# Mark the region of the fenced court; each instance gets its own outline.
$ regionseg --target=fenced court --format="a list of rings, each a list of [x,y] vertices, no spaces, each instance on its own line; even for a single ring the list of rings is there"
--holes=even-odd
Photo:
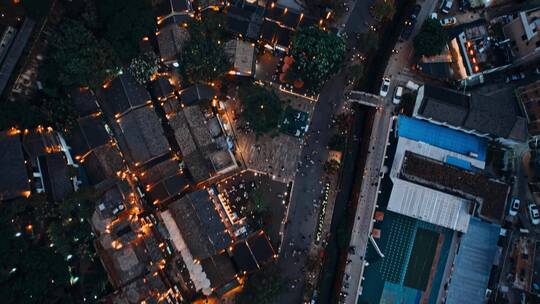
[[[421,228],[418,228],[415,239],[410,259],[407,268],[404,285],[415,289],[424,290],[426,289],[429,279],[439,237],[439,233],[429,230]]]

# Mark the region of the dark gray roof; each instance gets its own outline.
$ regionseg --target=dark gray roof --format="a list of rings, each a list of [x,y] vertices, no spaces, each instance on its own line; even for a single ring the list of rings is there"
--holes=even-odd
[[[93,114],[99,112],[99,108],[97,103],[97,99],[93,92],[88,89],[79,88],[72,90],[71,95],[74,107],[77,111],[80,116],[85,116]]]
[[[209,257],[226,248],[231,242],[231,238],[227,233],[225,227],[210,198],[207,190],[198,190],[179,199],[169,205],[169,209],[172,214],[179,229],[193,257],[201,260]]]
[[[75,155],[81,156],[93,149],[108,143],[110,138],[100,117],[94,116],[86,116],[78,119],[78,125],[79,127],[71,137],[70,144],[73,149]]]
[[[174,89],[170,82],[169,82],[168,78],[162,76],[158,76],[155,80],[151,81],[150,87],[150,91],[153,98],[158,99],[163,99],[167,98],[173,94],[174,94]]]
[[[44,156],[40,157],[40,162],[42,170],[47,197],[51,201],[61,201],[70,194],[73,193],[73,184],[69,177],[68,166],[65,158],[62,152],[45,154]]]
[[[118,150],[110,144],[109,144],[96,148],[87,155],[82,164],[90,184],[92,185],[96,185],[110,178],[116,177],[116,172],[122,169],[123,163],[122,157],[119,154]]]
[[[196,84],[196,85],[189,87],[185,89],[180,92],[180,99],[181,103],[187,106],[192,105],[199,101],[204,100],[212,100],[216,93],[213,87],[208,85],[200,84]]]
[[[510,88],[502,89],[487,95],[477,93],[469,94],[465,94],[451,89],[433,86],[426,84],[424,87],[424,94],[418,112],[422,117],[428,118],[454,126],[469,130],[474,130],[483,134],[489,134],[495,137],[500,137],[523,141],[526,139],[526,121],[522,116],[520,112],[515,98]]]
[[[26,191],[30,191],[30,185],[28,181],[28,174],[24,162],[23,152],[19,135],[9,135],[8,132],[0,132],[0,172],[3,172],[0,175],[0,201],[13,199],[21,196]]]
[[[160,2],[160,4],[155,8],[157,16],[165,16],[170,14],[181,13],[185,13],[190,10],[192,10],[192,8],[191,1],[187,0],[164,0]]]
[[[245,240],[242,241],[235,244],[232,251],[233,259],[239,270],[243,272],[250,272],[254,271],[258,269],[258,265],[247,244]]]
[[[24,135],[22,140],[23,148],[30,161],[34,165],[38,165],[35,163],[37,158],[46,154],[48,149],[55,149],[58,147],[59,143],[54,133],[50,131],[46,131],[40,132],[29,132],[28,134]]]
[[[121,149],[130,158],[132,163],[138,163],[142,164],[154,158],[165,154],[169,152],[169,146],[159,119],[153,108],[147,106],[130,111],[113,124],[114,129]]]
[[[247,242],[254,257],[260,267],[263,265],[272,261],[275,253],[265,233],[261,229],[258,233],[248,238]]]
[[[102,90],[101,95],[100,103],[109,119],[114,120],[117,114],[123,114],[132,109],[143,106],[149,101],[151,100],[148,92],[143,86],[138,83],[130,73],[124,73],[110,82],[107,87]]]
[[[218,288],[222,286],[235,279],[236,272],[233,264],[231,259],[224,250],[222,253],[213,256],[202,260],[201,265],[207,277],[210,281],[212,288]]]

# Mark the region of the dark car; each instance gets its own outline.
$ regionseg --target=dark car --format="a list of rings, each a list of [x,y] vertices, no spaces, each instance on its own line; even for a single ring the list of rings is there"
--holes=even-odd
[[[400,36],[402,40],[406,40],[409,39],[413,31],[415,24],[415,20],[413,19],[414,20],[409,20],[405,21],[405,25]]]
[[[416,19],[418,16],[421,10],[421,5],[418,4],[414,6],[411,16],[411,19]]]

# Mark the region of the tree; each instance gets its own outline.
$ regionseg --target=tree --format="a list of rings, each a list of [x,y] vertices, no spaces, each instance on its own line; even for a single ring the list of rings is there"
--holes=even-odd
[[[444,49],[446,45],[447,41],[447,37],[440,23],[437,19],[428,18],[423,24],[419,33],[414,39],[413,44],[414,49],[417,56],[431,56],[440,54]]]
[[[257,135],[261,135],[269,132],[275,129],[277,126],[283,110],[282,110],[280,101],[276,94],[272,91],[263,87],[254,85],[248,85],[250,86],[240,88],[239,96],[244,106],[243,117],[254,130]]]
[[[379,41],[379,37],[377,32],[371,30],[364,33],[362,33],[358,35],[357,44],[357,48],[360,52],[365,54],[377,49]]]
[[[24,7],[27,14],[34,19],[37,20],[44,18],[49,12],[52,2],[52,0],[23,0],[22,3]]]
[[[364,65],[362,64],[354,64],[356,65],[349,66],[347,70],[347,78],[350,84],[358,81],[363,78],[364,69]]]
[[[392,19],[396,11],[395,5],[395,1],[393,0],[375,0],[371,7],[370,6],[370,11],[375,19],[380,20],[378,21]]]
[[[129,72],[133,75],[137,82],[143,85],[147,83],[150,79],[152,75],[158,71],[159,60],[155,53],[151,52],[146,52],[132,59],[129,68]]]
[[[345,147],[345,137],[342,135],[338,134],[334,134],[330,139],[328,143],[328,147],[330,150],[339,151],[343,151]]]
[[[139,0],[135,1],[129,0],[97,0],[98,11],[105,29],[104,37],[113,47],[122,60],[128,62],[133,58],[139,54],[139,43],[143,37],[147,36],[154,32],[155,26],[151,2],[147,0]]]
[[[346,47],[344,39],[334,33],[315,27],[301,28],[293,38],[290,52],[294,59],[292,70],[294,76],[300,78],[306,85],[308,89],[319,90],[331,75],[337,72],[340,68],[345,56]]]
[[[274,303],[279,294],[287,285],[287,281],[282,277],[275,265],[274,265],[252,274],[248,277],[245,285],[237,299],[237,303],[242,304],[251,304],[255,303],[260,304],[269,304]]]
[[[324,171],[329,175],[335,175],[333,174],[339,173],[338,172],[340,168],[340,163],[337,161],[333,159],[329,160],[327,160],[324,165]]]
[[[184,48],[178,59],[180,70],[186,80],[192,83],[203,82],[210,82],[215,80],[220,76],[227,72],[230,68],[230,63],[224,52],[223,45],[218,39],[220,36],[218,29],[222,27],[218,17],[209,17],[210,21],[207,23],[199,21],[194,21],[190,23],[188,27],[190,35],[190,39]]]
[[[60,24],[52,34],[49,40],[49,58],[51,66],[56,72],[58,82],[64,87],[79,86],[87,86],[95,88],[101,85],[103,81],[112,75],[116,66],[117,61],[115,55],[109,47],[105,44],[96,40],[93,34],[79,22],[71,19],[67,19]]]

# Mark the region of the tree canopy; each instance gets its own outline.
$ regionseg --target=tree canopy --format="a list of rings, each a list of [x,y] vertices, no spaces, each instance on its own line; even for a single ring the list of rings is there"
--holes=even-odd
[[[269,132],[275,129],[277,126],[281,117],[282,110],[281,103],[277,95],[272,91],[263,87],[254,85],[251,85],[246,87],[242,87],[239,93],[239,96],[244,106],[243,116],[258,136]]]
[[[443,50],[447,42],[447,37],[440,23],[437,19],[428,18],[423,24],[419,33],[414,39],[413,44],[414,49],[417,56],[431,56],[440,54]]]
[[[317,27],[301,28],[296,34],[292,41],[291,51],[290,52],[294,59],[293,68],[288,70],[293,72],[292,78],[296,78],[302,80],[309,89],[319,90],[331,75],[337,72],[340,68],[345,56],[346,47],[344,39],[331,32],[323,30]]]
[[[220,32],[221,24],[218,17],[211,18],[212,22],[206,23],[195,21],[189,24],[190,41],[186,45],[178,59],[179,68],[186,80],[192,83],[203,82],[209,82],[214,80],[227,72],[230,68],[230,63],[224,52],[223,44],[218,40],[221,36]]]
[[[140,55],[132,59],[129,66],[129,72],[133,75],[137,82],[144,85],[149,81],[152,75],[158,71],[159,60],[155,53],[151,52],[147,52]]]
[[[0,264],[0,295],[3,303],[81,303],[83,298],[103,295],[107,290],[107,278],[93,250],[93,237],[88,220],[95,201],[95,192],[85,189],[72,195],[62,202],[56,203],[49,203],[43,195],[35,194],[26,199],[0,203]],[[85,277],[84,286],[72,279],[78,276]],[[82,263],[92,276],[86,279],[86,273],[80,272]]]
[[[251,304],[255,303],[260,304],[267,304],[274,303],[279,293],[287,286],[287,282],[284,278],[280,276],[279,271],[275,265],[266,268],[249,276],[241,294],[237,298],[238,304]]]
[[[99,86],[113,73],[116,66],[117,60],[115,55],[111,48],[106,44],[97,40],[95,36],[79,22],[71,19],[65,19],[55,30],[52,34],[49,40],[49,59],[53,69],[57,71],[57,79],[61,85],[66,87],[75,86],[88,86],[94,88]]]
[[[395,1],[393,0],[375,0],[370,8],[370,11],[374,17],[378,20],[392,19],[396,11],[395,5]]]
[[[104,37],[113,47],[122,60],[128,63],[131,59],[139,54],[139,43],[143,37],[147,36],[154,32],[155,24],[151,3],[147,0],[139,0],[135,1],[129,0],[97,0],[98,12],[104,27]]]

